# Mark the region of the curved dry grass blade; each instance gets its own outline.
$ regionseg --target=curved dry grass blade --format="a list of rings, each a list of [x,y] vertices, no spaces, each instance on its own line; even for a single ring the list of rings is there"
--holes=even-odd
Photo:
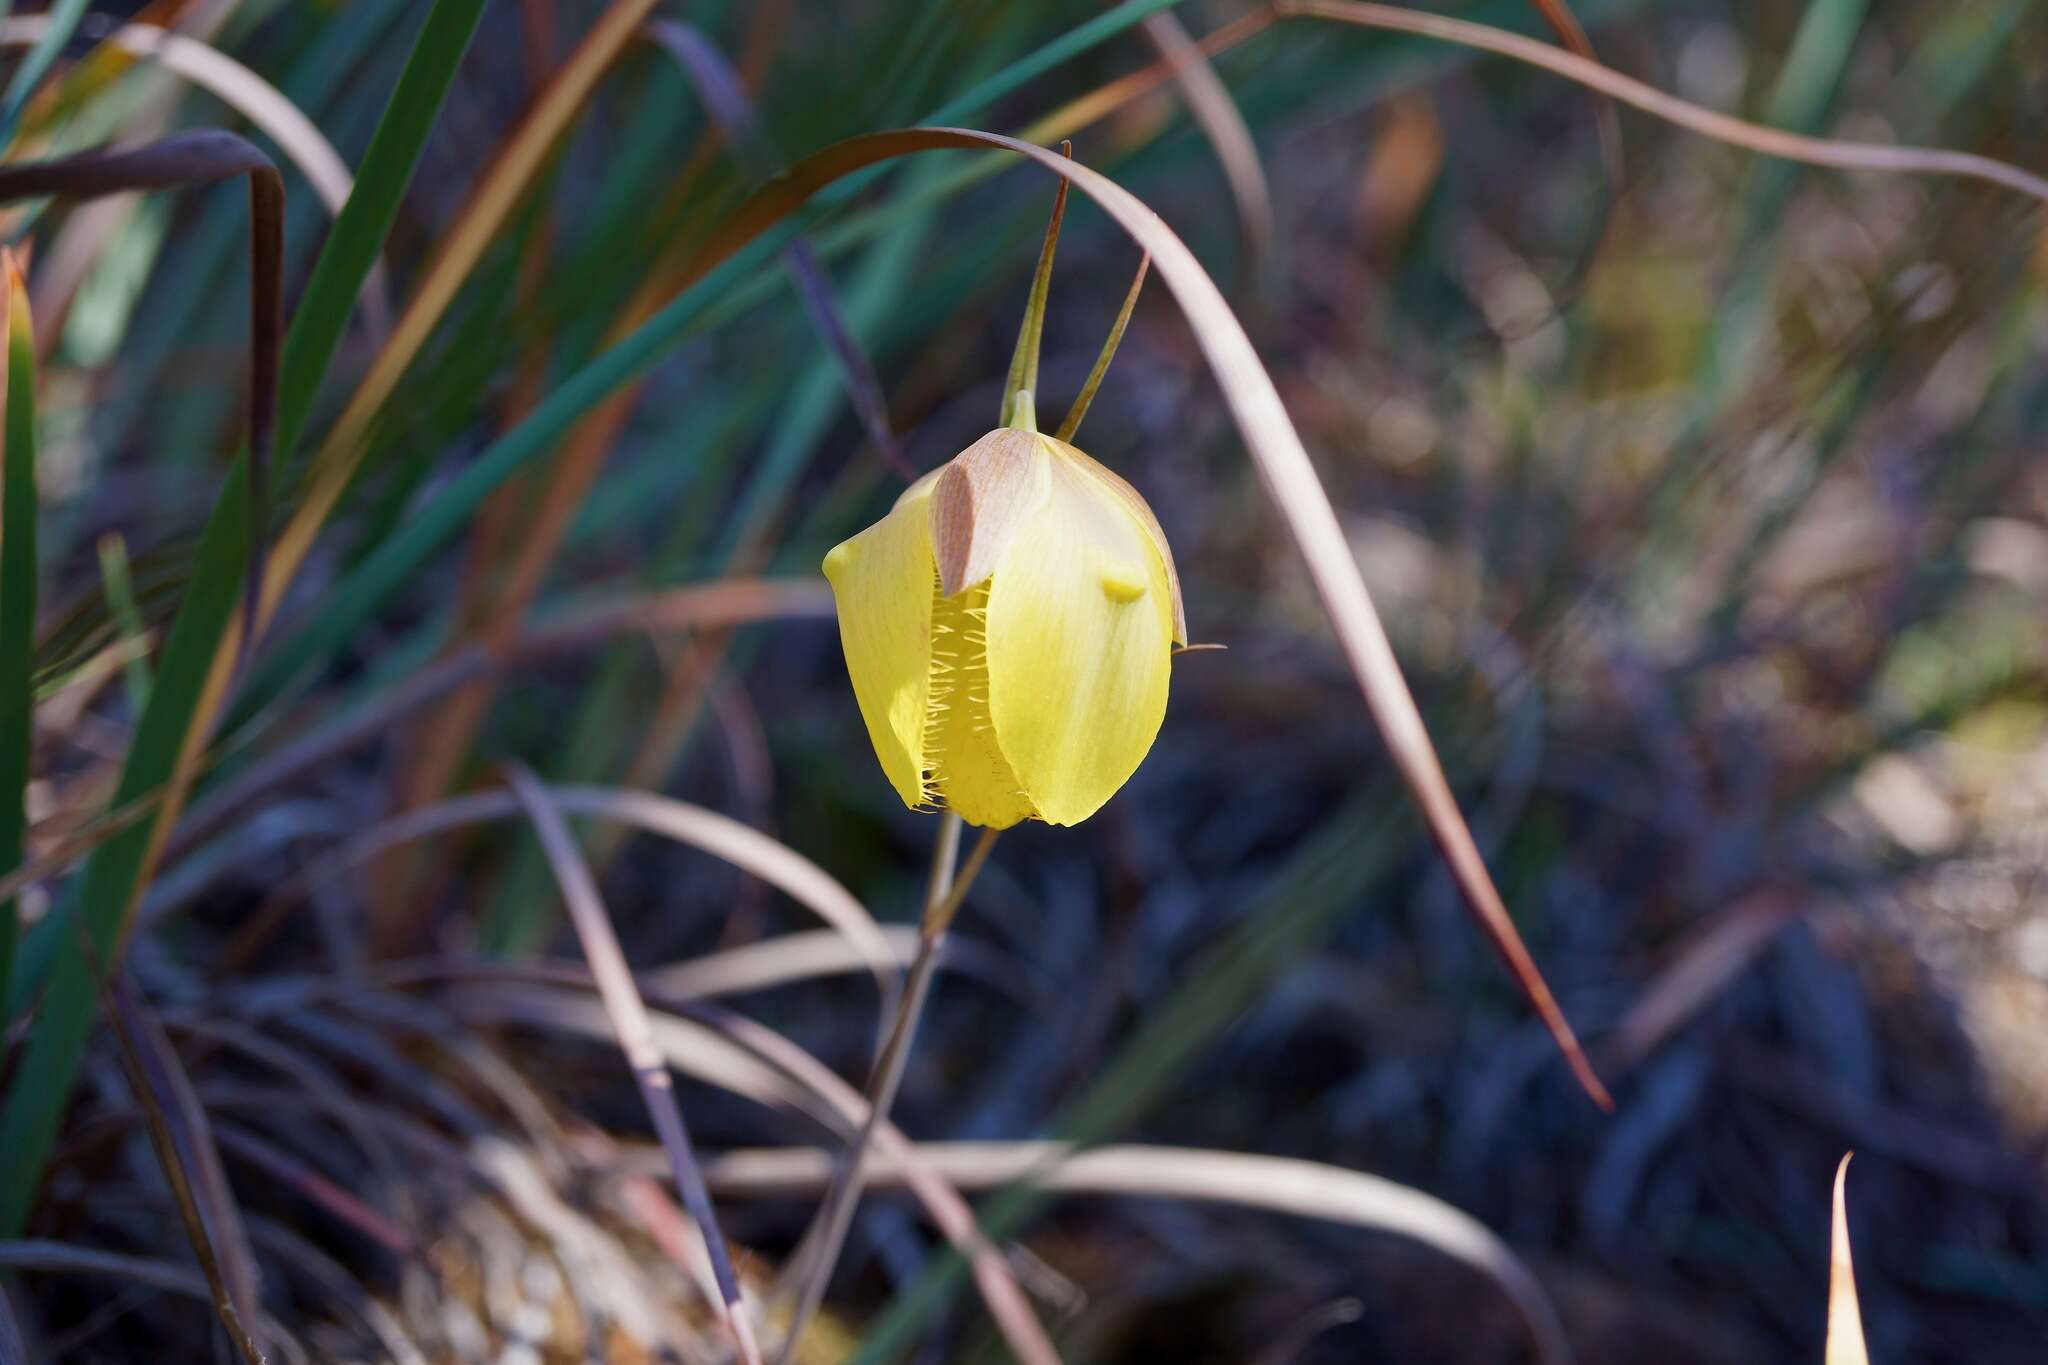
[[[251,299],[247,420],[250,544],[242,637],[245,655],[255,636],[277,402],[279,354],[283,333],[282,292],[284,193],[281,176],[266,154],[243,138],[217,129],[179,133],[135,148],[105,147],[58,159],[0,166],[0,202],[48,195],[67,200],[85,200],[121,192],[188,188],[238,176],[248,177],[251,215]]]
[[[1056,439],[1070,442],[1090,407],[1125,333],[1150,267],[1150,257],[1148,253],[1142,256],[1130,287],[1101,349],[1082,388],[1056,432]]]
[[[1839,1163],[1834,1182],[1832,1202],[1830,1282],[1825,1365],[1870,1365],[1868,1356],[1855,1280],[1845,1201],[1846,1175],[1853,1153],[1847,1153]]]
[[[801,980],[871,970],[871,965],[839,932],[828,930],[801,930],[705,954],[639,974],[645,986],[673,1000],[706,999],[745,994]],[[915,959],[919,937],[913,925],[881,925],[881,932],[899,969],[906,969]]]
[[[250,1131],[226,1122],[213,1127],[219,1146],[291,1188],[298,1195],[394,1256],[411,1256],[418,1251],[417,1243],[402,1227],[367,1202],[311,1166]]]
[[[1036,399],[1041,341],[1052,267],[1068,198],[1068,184],[1060,181],[1039,254],[1001,400],[998,426],[1036,429]],[[1061,155],[1071,157],[1071,144],[1062,143]]]
[[[13,251],[0,252],[6,275],[5,441],[0,441],[0,869],[12,871],[21,864],[25,851],[27,786],[32,766],[35,700],[35,629],[38,599],[35,353],[27,291]],[[14,895],[0,895],[0,1029],[8,1020],[19,917]]]
[[[813,911],[861,953],[881,989],[885,1016],[901,989],[894,956],[878,922],[836,879],[786,845],[721,814],[654,793],[585,786],[566,786],[553,789],[554,800],[563,810],[627,823],[700,849],[753,874]]]
[[[562,811],[617,821],[699,848],[785,892],[845,938],[877,981],[887,1018],[899,993],[897,958],[882,927],[839,882],[793,849],[721,814],[664,796],[606,788],[564,785],[550,790],[551,802]],[[307,889],[402,843],[474,823],[515,817],[522,810],[513,793],[499,791],[466,795],[401,814],[368,830],[316,862],[276,892],[257,915],[267,919],[302,896]]]
[[[861,1095],[823,1063],[781,1035],[739,1015],[698,1007],[689,1014],[664,1013],[657,1016],[657,1039],[675,1069],[772,1107],[796,1110],[849,1137],[864,1123],[868,1109]],[[919,1160],[915,1148],[893,1124],[884,1121],[875,1131],[876,1150],[886,1155],[947,1240],[969,1264],[979,1290],[1011,1353],[1026,1365],[1057,1365],[1059,1358],[1001,1252],[978,1231],[972,1211],[960,1194]],[[476,1019],[524,1019],[601,1038],[605,1026],[602,1012],[579,998],[530,991],[459,993],[454,1005]]]
[[[882,460],[909,481],[917,475],[903,454],[890,423],[886,402],[873,365],[846,323],[827,273],[807,240],[799,236],[784,249],[784,261],[804,307],[839,366],[850,400]],[[757,184],[781,172],[782,162],[760,128],[745,87],[720,50],[693,25],[677,20],[652,20],[642,29],[648,38],[670,55],[688,78],[734,154]]]
[[[105,41],[126,54],[156,62],[166,71],[212,94],[273,140],[304,177],[330,215],[338,213],[354,187],[348,167],[322,132],[286,96],[248,67],[200,39],[144,22],[118,27]],[[361,298],[365,321],[373,337],[381,339],[390,329],[390,303],[387,273],[381,261],[370,269]],[[52,26],[48,14],[11,16],[0,22],[0,46],[30,45],[40,41]]]
[[[1187,108],[1217,157],[1237,211],[1245,259],[1241,283],[1258,281],[1270,260],[1275,233],[1271,193],[1255,142],[1239,108],[1193,38],[1170,9],[1146,17],[1142,29],[1169,66]]]
[[[511,787],[531,822],[559,886],[617,1040],[634,1075],[653,1124],[667,1153],[683,1204],[697,1223],[710,1257],[732,1346],[746,1365],[759,1365],[760,1355],[738,1280],[687,1132],[665,1059],[654,1043],[650,1020],[596,885],[561,814],[545,788],[521,765],[506,768]]]
[[[524,634],[500,650],[477,644],[435,662],[353,714],[318,728],[254,764],[230,782],[197,802],[166,843],[165,858],[175,857],[220,832],[265,794],[328,758],[381,733],[398,720],[467,683],[524,663],[572,652],[616,634],[634,631],[651,633],[732,626],[773,619],[829,618],[834,610],[828,587],[821,578],[721,580],[590,602],[545,614]],[[39,877],[54,870],[45,859]],[[9,883],[0,879],[0,895]]]
[[[1592,61],[1527,38],[1479,24],[1358,0],[1274,0],[1274,9],[1283,16],[1316,17],[1418,35],[1480,49],[1546,69],[1689,131],[1761,154],[1808,165],[1843,170],[1950,177],[1983,181],[2048,204],[2048,180],[2011,164],[1971,153],[1813,137],[1755,124],[1692,104]]]
[[[739,208],[700,268],[707,271],[828,183],[880,161],[920,151],[996,147],[1018,153],[1073,183],[1113,217],[1149,255],[1181,307],[1220,386],[1264,483],[1293,535],[1374,719],[1455,880],[1483,930],[1537,1011],[1587,1093],[1604,1109],[1612,1104],[1509,918],[1450,788],[1328,496],[1257,352],[1218,289],[1179,237],[1135,196],[1101,174],[1041,147],[996,134],[961,129],[927,128],[871,134],[842,141],[806,159]]]
[[[1622,1070],[1632,1070],[1741,975],[1797,915],[1800,903],[1780,891],[1767,890],[1747,896],[1719,911],[1687,936],[1671,954],[1671,959],[1637,997],[1599,1048],[1603,1063]]]
[[[937,1175],[963,1189],[988,1189],[1026,1180],[1051,1191],[1236,1204],[1389,1233],[1419,1241],[1479,1271],[1507,1295],[1528,1328],[1539,1359],[1557,1365],[1572,1358],[1562,1325],[1538,1279],[1507,1245],[1475,1218],[1427,1194],[1376,1176],[1304,1160],[1157,1146],[1119,1145],[1077,1151],[1055,1142],[916,1143],[914,1155]],[[830,1152],[811,1148],[746,1150],[726,1153],[707,1162],[707,1177],[721,1193],[767,1197],[813,1191],[831,1178],[834,1166]],[[878,1157],[873,1180],[901,1185],[904,1173],[896,1158]]]

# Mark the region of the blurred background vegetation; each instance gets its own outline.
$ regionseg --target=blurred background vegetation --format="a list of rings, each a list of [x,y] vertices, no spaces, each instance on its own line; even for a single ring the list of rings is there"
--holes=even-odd
[[[1005,1142],[1065,1135],[1314,1162],[1201,1166],[1168,1191],[1115,1168],[1012,1228],[1007,1262],[1067,1359],[1117,1361],[1538,1360],[1528,1318],[1475,1261],[1527,1282],[1581,1362],[1820,1361],[1831,1171],[1844,1150],[1871,1358],[1884,1363],[2048,1360],[2048,689],[2048,264],[2037,201],[1975,182],[1789,167],[1623,110],[1619,183],[1608,178],[1594,97],[1558,76],[1448,44],[1214,0],[1173,6],[1217,80],[1174,67],[1143,5],[916,3],[663,6],[731,62],[762,139],[724,137],[690,76],[621,0],[194,0],[94,7],[54,2],[48,65],[5,99],[16,163],[195,128],[235,129],[274,154],[286,183],[284,435],[258,516],[271,550],[316,527],[234,684],[180,824],[106,821],[159,789],[241,592],[240,517],[252,282],[243,184],[7,209],[34,316],[36,600],[21,937],[5,1024],[1,1354],[80,1361],[231,1358],[104,1002],[135,1024],[214,1235],[280,1359],[458,1361],[721,1358],[645,1115],[589,996],[550,867],[515,809],[379,850],[357,836],[499,790],[515,758],[550,782],[658,792],[732,816],[825,870],[887,926],[914,924],[935,820],[903,810],[874,764],[813,579],[823,552],[992,425],[1053,182],[1004,154],[939,152],[818,198],[803,222],[901,451],[864,428],[836,353],[772,252],[744,253],[658,319],[634,375],[608,350],[684,288],[762,172],[853,134],[934,121],[1057,141],[1157,209],[1226,290],[1314,457],[1505,900],[1619,1106],[1590,1105],[1473,927],[1398,781],[1183,314],[1149,287],[1079,441],[1148,497],[1176,549],[1193,637],[1152,757],[1094,821],[1005,837],[965,904],[895,1114],[918,1143]],[[652,1007],[748,1293],[774,1282],[816,1204],[817,1184],[749,1175],[741,1148],[837,1146],[816,1086],[733,1042],[765,1027],[859,1086],[876,1041],[876,984],[790,898],[706,851],[594,821],[576,826]],[[2048,109],[2048,15],[2023,0],[1586,0],[1574,7],[1602,63],[1693,102],[1794,131],[2037,162]],[[850,1359],[946,1255],[918,1204],[887,1183],[867,1195],[804,1360]],[[1130,239],[1076,195],[1051,286],[1039,411],[1055,417],[1082,384],[1140,260]],[[273,126],[104,40],[131,19],[180,29],[276,87],[360,179],[339,224]],[[777,620],[690,630],[591,626],[597,604],[677,602],[669,590],[764,577],[788,589]],[[914,1326],[910,1359],[999,1359],[1004,1348],[970,1285]],[[1389,1237],[1391,1187],[1344,1185],[1346,1171],[1412,1186],[1491,1229],[1502,1249],[1435,1215]],[[81,921],[121,951],[120,1000],[65,972]],[[1539,6],[1484,0],[1436,9],[1550,40]],[[477,644],[505,655],[423,702],[407,689]],[[71,1085],[57,1013],[95,1024]],[[335,470],[333,512],[302,519]]]

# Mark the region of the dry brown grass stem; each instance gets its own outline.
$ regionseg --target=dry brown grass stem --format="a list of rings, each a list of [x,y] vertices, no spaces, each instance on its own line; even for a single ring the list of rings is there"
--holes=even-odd
[[[1759,125],[1691,103],[1583,57],[1522,36],[1466,21],[1358,0],[1275,0],[1275,10],[1282,15],[1320,18],[1431,38],[1506,56],[1560,75],[1675,125],[1732,146],[1807,165],[1844,170],[1953,177],[1989,182],[2048,204],[2048,179],[2002,161],[1971,153],[1813,137]]]

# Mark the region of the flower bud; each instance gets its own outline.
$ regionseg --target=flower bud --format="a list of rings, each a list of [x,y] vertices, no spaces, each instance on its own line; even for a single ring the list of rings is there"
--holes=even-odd
[[[1130,485],[1071,445],[1036,432],[1002,427],[907,489],[884,519],[832,549],[823,564],[834,593],[848,668],[867,728],[886,775],[907,806],[948,806],[970,823],[1000,830],[1029,817],[1068,826],[1091,815],[1126,781],[1150,748],[1164,716],[1173,646],[1187,641],[1180,591],[1169,548],[1148,506]]]

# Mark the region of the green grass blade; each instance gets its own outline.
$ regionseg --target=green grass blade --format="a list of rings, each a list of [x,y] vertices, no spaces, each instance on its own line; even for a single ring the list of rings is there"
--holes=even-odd
[[[315,267],[284,347],[278,425],[281,452],[300,434],[369,267],[385,237],[438,110],[480,18],[483,0],[437,0],[370,144],[354,189]],[[220,644],[241,600],[244,572],[250,555],[247,462],[235,464],[205,528],[185,598],[168,637],[151,700],[137,727],[113,802],[122,806],[170,781],[185,748]],[[23,1060],[0,1108],[0,1240],[21,1234],[56,1130],[69,1098],[95,1013],[95,980],[74,935],[59,942],[53,975]],[[103,957],[114,960],[158,837],[156,823],[145,822],[102,845],[86,864],[76,901],[85,932]]]
[[[425,559],[463,526],[485,498],[515,472],[554,449],[574,423],[616,389],[650,368],[697,323],[713,298],[736,281],[768,266],[798,230],[791,222],[760,237],[682,293],[651,320],[565,381],[524,421],[471,462],[430,501],[409,517],[328,594],[328,607],[307,626],[274,649],[250,677],[226,725],[233,730],[284,691],[299,675],[328,657],[374,617],[391,595],[408,583]]]
[[[130,563],[124,538],[117,532],[109,532],[101,538],[98,547],[103,590],[118,633],[118,642],[135,650],[123,665],[125,691],[132,711],[139,716],[146,708],[153,679],[147,657],[140,643],[146,632],[146,626],[136,599]]]
[[[34,629],[37,603],[37,547],[36,424],[34,343],[25,288],[11,253],[6,256],[8,335],[4,449],[0,456],[0,873],[12,870],[22,862],[26,824],[25,798],[33,738]],[[17,902],[11,898],[0,902],[0,1003],[8,999],[18,930]]]
[[[387,237],[426,140],[477,27],[485,0],[436,0],[367,149],[350,198],[341,210],[304,290],[282,355],[277,435],[280,460],[288,459],[309,415],[315,395],[345,331],[362,284]]]
[[[55,60],[71,37],[86,9],[86,0],[58,0],[49,10],[49,26],[17,69],[7,88],[4,103],[0,103],[0,142],[10,139],[20,113]]]

